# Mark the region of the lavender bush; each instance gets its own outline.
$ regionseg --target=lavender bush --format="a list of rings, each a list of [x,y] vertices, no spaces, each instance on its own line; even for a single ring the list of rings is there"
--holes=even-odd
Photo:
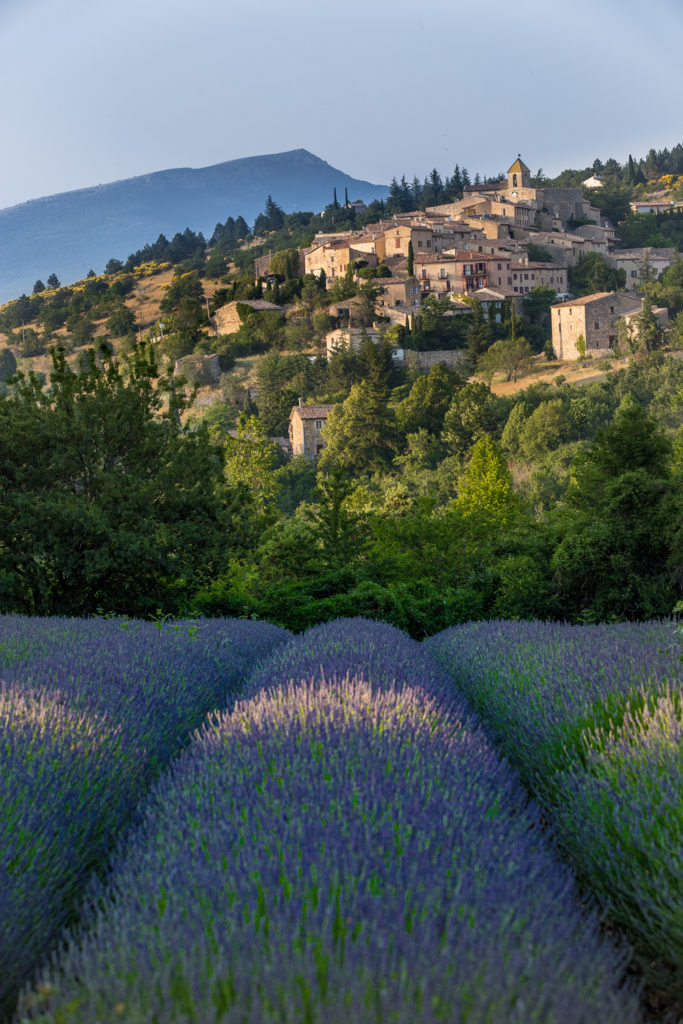
[[[575,869],[635,945],[646,980],[673,1000],[683,1001],[683,734],[681,652],[672,622],[577,627],[564,625],[496,622],[451,629],[425,642],[426,649],[441,659],[535,794],[547,807]]]
[[[87,930],[77,932],[20,1002],[21,1021],[94,1021],[292,1024],[469,1022],[473,1024],[629,1024],[639,1019],[636,995],[621,984],[625,958],[599,931],[595,917],[580,912],[572,880],[545,843],[537,814],[515,776],[493,751],[480,729],[416,687],[374,688],[370,681],[317,677],[262,693],[211,719],[193,745],[157,783],[137,833],[118,856],[107,891],[90,905]]]
[[[0,1016],[9,1012],[18,991],[63,926],[71,920],[89,875],[108,861],[118,832],[126,825],[138,801],[158,773],[178,753],[209,710],[223,706],[237,693],[253,659],[285,640],[289,634],[267,624],[225,620],[211,622],[160,624],[112,620],[33,620],[4,616],[0,643],[5,659],[0,680]]]
[[[261,690],[284,683],[351,674],[370,680],[374,687],[388,688],[400,684],[420,687],[424,692],[449,702],[458,700],[460,713],[466,714],[465,701],[456,697],[449,673],[436,659],[425,655],[425,649],[403,632],[390,624],[360,617],[334,620],[312,627],[280,647],[255,667],[240,696],[242,700],[257,695]]]

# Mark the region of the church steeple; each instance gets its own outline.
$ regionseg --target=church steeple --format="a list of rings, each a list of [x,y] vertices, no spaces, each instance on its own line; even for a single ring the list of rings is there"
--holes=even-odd
[[[518,158],[508,170],[508,190],[516,190],[520,188],[531,188],[531,177],[530,170],[521,159],[521,155],[518,154]]]

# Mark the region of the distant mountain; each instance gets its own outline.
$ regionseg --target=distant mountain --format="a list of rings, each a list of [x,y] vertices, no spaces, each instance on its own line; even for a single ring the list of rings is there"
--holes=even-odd
[[[0,303],[29,292],[38,278],[44,280],[54,271],[64,284],[84,277],[90,268],[100,273],[111,257],[123,259],[163,233],[169,237],[189,227],[210,237],[217,222],[241,215],[251,224],[262,210],[268,193],[287,213],[295,209],[319,211],[332,201],[334,187],[341,202],[346,188],[350,199],[362,199],[367,202],[387,196],[389,188],[352,178],[306,150],[300,149],[289,152],[239,159],[199,169],[186,168],[166,170],[98,186],[45,197],[0,210]]]

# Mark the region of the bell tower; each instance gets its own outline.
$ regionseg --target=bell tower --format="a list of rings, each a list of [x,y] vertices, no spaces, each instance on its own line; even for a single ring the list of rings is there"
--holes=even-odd
[[[521,159],[521,154],[508,170],[508,192],[511,193],[518,190],[531,188],[531,177],[529,168],[524,163]]]

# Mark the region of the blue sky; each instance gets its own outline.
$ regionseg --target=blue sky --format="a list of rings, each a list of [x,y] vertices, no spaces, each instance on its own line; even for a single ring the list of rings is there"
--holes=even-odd
[[[263,0],[250,4],[228,0],[59,0],[0,0],[0,136],[4,155],[0,168],[0,208],[41,196],[172,167],[200,167],[231,159],[304,147],[350,175],[386,184],[393,174],[424,177],[434,166],[448,174],[457,163],[490,175],[508,167],[519,151],[534,173],[540,168],[550,175],[612,156],[622,160],[683,141],[683,63],[678,56],[683,35],[683,5],[677,0],[572,0],[571,5],[550,0],[420,3],[410,0],[346,0],[342,5],[310,0]]]

